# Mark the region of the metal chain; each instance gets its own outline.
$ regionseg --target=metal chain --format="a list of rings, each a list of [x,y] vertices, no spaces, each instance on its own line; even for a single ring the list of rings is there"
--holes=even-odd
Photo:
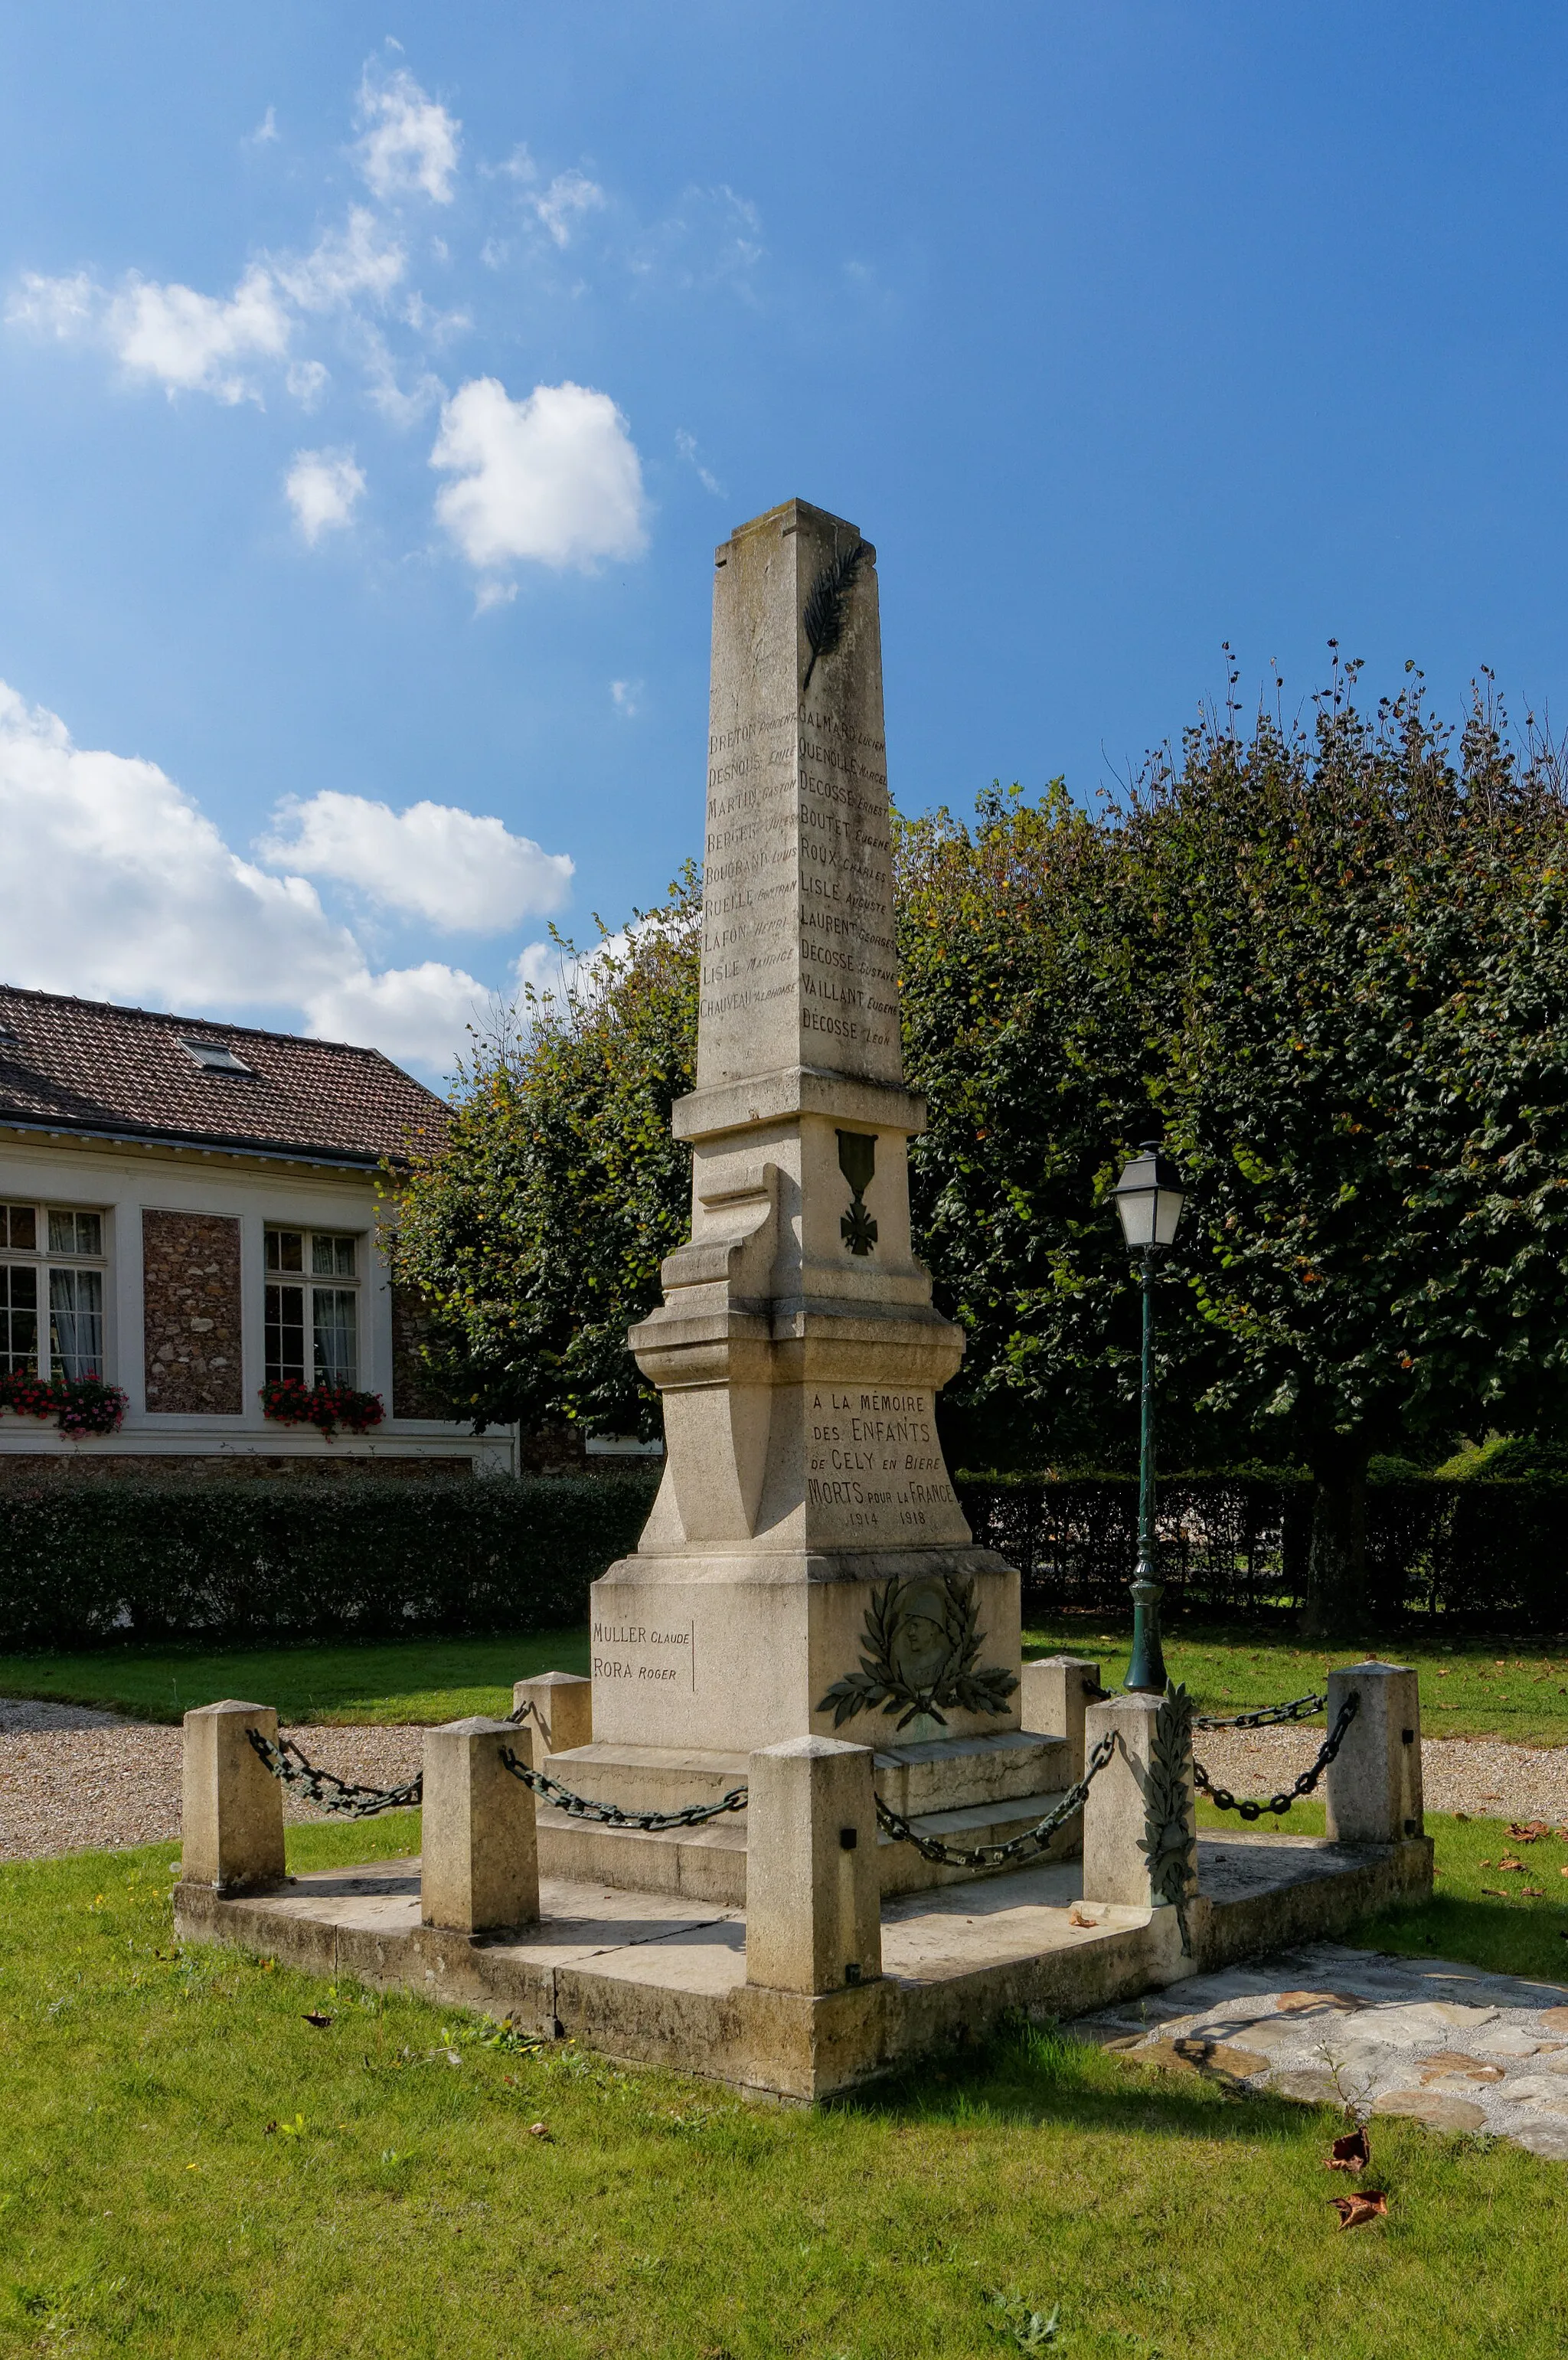
[[[1326,1694],[1319,1693],[1302,1697],[1292,1701],[1230,1717],[1194,1715],[1192,1726],[1198,1730],[1218,1731],[1229,1729],[1248,1730],[1274,1724],[1297,1721],[1326,1707]]]
[[[1203,1766],[1193,1760],[1194,1786],[1220,1810],[1235,1810],[1244,1821],[1253,1822],[1266,1813],[1282,1816],[1315,1788],[1324,1770],[1334,1762],[1360,1702],[1357,1692],[1348,1694],[1333,1729],[1321,1748],[1313,1765],[1296,1780],[1292,1787],[1266,1800],[1238,1799],[1225,1788],[1214,1786]]]
[[[574,1794],[555,1779],[525,1765],[510,1747],[502,1747],[500,1758],[505,1767],[535,1793],[572,1817],[612,1826],[655,1830],[695,1826],[726,1814],[746,1809],[749,1790],[745,1784],[729,1791],[718,1803],[692,1805],[672,1812],[636,1812]]]
[[[310,1802],[329,1812],[353,1819],[370,1818],[388,1809],[417,1807],[422,1799],[422,1774],[398,1788],[377,1788],[344,1780],[309,1761],[295,1743],[288,1739],[269,1740],[253,1727],[245,1732],[252,1747],[274,1776],[288,1786],[299,1788]]]
[[[917,1831],[910,1820],[891,1808],[878,1794],[874,1797],[879,1825],[894,1841],[910,1842],[924,1859],[937,1863],[963,1867],[994,1866],[1043,1851],[1059,1828],[1082,1808],[1093,1780],[1112,1759],[1117,1745],[1114,1732],[1102,1738],[1091,1753],[1083,1775],[1054,1808],[1028,1831],[1004,1843],[964,1848],[946,1844],[939,1839]]]

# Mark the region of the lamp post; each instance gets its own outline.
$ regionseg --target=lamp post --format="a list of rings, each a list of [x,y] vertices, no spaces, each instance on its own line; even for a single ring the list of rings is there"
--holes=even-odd
[[[1149,1142],[1125,1167],[1113,1194],[1128,1251],[1141,1256],[1142,1333],[1138,1554],[1131,1590],[1134,1606],[1133,1647],[1124,1688],[1163,1694],[1167,1682],[1160,1629],[1160,1597],[1155,1525],[1153,1369],[1155,1255],[1173,1241],[1185,1199],[1180,1174],[1162,1153],[1159,1142]]]

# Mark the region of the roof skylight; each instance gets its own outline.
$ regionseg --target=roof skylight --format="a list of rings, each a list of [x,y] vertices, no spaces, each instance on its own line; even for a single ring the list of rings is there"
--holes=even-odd
[[[182,1038],[180,1044],[194,1064],[205,1071],[250,1075],[253,1070],[226,1044],[199,1039]]]

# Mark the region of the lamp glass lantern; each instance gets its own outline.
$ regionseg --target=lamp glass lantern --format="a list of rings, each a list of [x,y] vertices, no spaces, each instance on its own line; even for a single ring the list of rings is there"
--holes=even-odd
[[[1180,1173],[1163,1153],[1158,1142],[1146,1142],[1124,1168],[1113,1195],[1128,1250],[1137,1252],[1169,1247],[1173,1242],[1185,1201]]]
[[[1160,1584],[1155,1526],[1154,1380],[1154,1281],[1157,1254],[1173,1243],[1185,1199],[1181,1175],[1156,1142],[1147,1142],[1124,1168],[1113,1194],[1128,1251],[1141,1258],[1142,1328],[1138,1556],[1131,1590],[1134,1607],[1133,1647],[1124,1687],[1130,1691],[1163,1693],[1167,1685],[1160,1627]]]

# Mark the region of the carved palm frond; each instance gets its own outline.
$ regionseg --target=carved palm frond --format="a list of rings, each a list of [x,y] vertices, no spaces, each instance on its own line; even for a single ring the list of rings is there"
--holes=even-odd
[[[866,550],[863,540],[858,539],[847,552],[837,555],[819,573],[807,597],[801,621],[811,653],[802,683],[802,694],[809,685],[819,658],[831,653],[840,642],[845,619],[846,599]]]

